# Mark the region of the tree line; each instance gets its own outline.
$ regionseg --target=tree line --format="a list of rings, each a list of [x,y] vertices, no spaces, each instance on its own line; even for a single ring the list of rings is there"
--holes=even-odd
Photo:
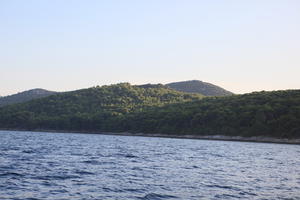
[[[267,92],[258,92],[242,95],[235,95],[223,97],[207,97],[197,94],[190,94],[176,91],[162,85],[150,85],[134,86],[126,83],[108,86],[96,87],[70,92],[62,93],[20,104],[16,104],[0,108],[0,128],[23,129],[28,130],[45,129],[71,131],[94,131],[156,133],[179,135],[217,135],[240,136],[266,136],[280,138],[300,138],[300,90],[291,90]]]

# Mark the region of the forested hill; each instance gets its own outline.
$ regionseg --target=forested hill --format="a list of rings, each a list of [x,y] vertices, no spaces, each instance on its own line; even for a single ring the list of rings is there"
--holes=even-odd
[[[264,136],[278,138],[300,138],[300,90],[287,90],[285,91],[263,92],[258,92],[242,95],[237,95],[225,97],[211,97],[196,101],[176,104],[164,106],[163,108],[154,108],[147,112],[134,113],[127,117],[125,121],[121,121],[120,130],[125,130],[138,132],[155,133],[186,135],[215,135],[238,136],[243,136],[247,137],[254,136]]]
[[[201,94],[205,96],[224,96],[233,95],[233,93],[222,88],[218,86],[214,85],[210,83],[204,82],[197,80],[193,80],[189,81],[176,82],[170,83],[165,85],[167,86],[178,91],[186,92],[191,93],[197,93]]]
[[[277,138],[300,138],[300,90],[293,90],[266,92],[258,92],[247,94],[222,97],[202,97],[201,95],[178,92],[161,85],[153,85],[133,86],[129,84],[118,84],[116,85],[97,87],[70,92],[62,93],[20,104],[11,105],[0,108],[0,129],[24,129],[29,130],[46,129],[66,131],[121,132],[154,133],[177,135],[216,135],[239,136],[267,136]]]
[[[42,89],[32,89],[27,91],[26,91],[11,95],[3,97],[0,98],[0,107],[3,106],[12,104],[25,102],[28,101],[39,98],[45,97],[57,93],[55,92]]]
[[[206,96],[223,96],[230,95],[234,94],[224,89],[209,83],[207,83],[200,81],[194,80],[192,81],[187,81],[170,83],[165,85],[165,87],[168,87],[175,90],[182,92],[191,93],[197,93]],[[36,88],[38,89],[33,89],[25,91],[15,94],[7,96],[1,97],[0,95],[0,107],[17,103],[21,103],[40,98],[49,96],[58,93],[53,91],[49,91],[44,89]],[[147,84],[142,86],[140,87],[164,87],[162,84]]]
[[[69,92],[55,94],[45,98],[33,100],[26,103],[11,105],[0,108],[0,128],[18,128],[33,129],[38,128],[68,130],[107,130],[113,118],[122,117],[131,112],[143,110],[150,107],[158,107],[169,104],[197,100],[202,99],[202,95],[184,93],[173,90],[162,85],[147,85],[133,86],[127,83],[123,83],[109,86],[96,87]]]

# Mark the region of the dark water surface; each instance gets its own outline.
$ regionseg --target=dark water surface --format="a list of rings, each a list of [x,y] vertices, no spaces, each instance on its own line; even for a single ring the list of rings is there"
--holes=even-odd
[[[1,131],[0,132],[0,199],[53,199],[58,200],[63,199],[146,200],[181,199],[185,200],[218,199],[300,199],[300,145],[294,145],[256,143],[159,138],[81,134]]]

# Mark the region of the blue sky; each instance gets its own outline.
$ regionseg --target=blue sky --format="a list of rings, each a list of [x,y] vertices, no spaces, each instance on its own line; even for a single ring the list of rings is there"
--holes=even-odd
[[[244,93],[253,91],[287,89],[300,89],[300,0],[250,0],[246,1],[234,0],[177,0],[118,0],[94,0],[34,0],[0,0],[0,95],[6,95],[33,88],[42,88],[59,91],[63,91],[121,82],[129,82],[133,84],[154,83],[165,83],[185,80],[198,79],[218,85],[236,93]]]

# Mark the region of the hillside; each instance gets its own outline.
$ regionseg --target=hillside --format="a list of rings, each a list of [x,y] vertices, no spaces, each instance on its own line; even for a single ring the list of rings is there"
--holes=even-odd
[[[300,90],[285,90],[287,91],[258,92],[242,95],[237,95],[225,97],[209,97],[201,100],[170,105],[167,105],[161,108],[154,108],[145,112],[133,113],[124,120],[118,129],[126,130],[130,132],[136,132],[157,133],[181,135],[215,135],[238,136],[250,137],[251,136],[259,136],[279,138],[300,138]]]
[[[12,104],[25,102],[28,101],[39,98],[46,97],[50,95],[57,93],[55,92],[42,89],[33,89],[31,90],[30,90],[7,96],[3,97],[0,97],[0,107],[3,106]]]
[[[211,135],[242,136],[246,137],[259,136],[278,138],[300,138],[300,90],[293,90],[266,92],[256,92],[248,94],[222,97],[204,97],[200,95],[184,93],[173,90],[161,85],[151,85],[133,86],[126,83],[108,86],[96,87],[53,95],[45,98],[33,100],[26,103],[11,105],[0,108],[0,129],[22,129],[29,130],[44,129],[72,131],[89,131],[126,132],[151,134],[152,133],[172,135],[192,135],[196,136]]]
[[[69,92],[61,93],[44,98],[34,100],[21,104],[12,105],[0,108],[0,128],[29,128],[33,129],[37,128],[69,130],[109,130],[114,126],[113,119],[117,117],[122,117],[131,112],[144,110],[150,107],[159,107],[168,104],[197,100],[201,99],[202,95],[192,94],[187,94],[170,89],[162,85],[149,85],[133,86],[127,83],[123,83],[109,86],[96,87]]]
[[[233,93],[226,90],[218,86],[214,85],[210,83],[203,82],[198,80],[193,80],[189,81],[176,82],[170,83],[165,85],[167,86],[178,91],[180,91],[190,93],[197,93],[201,94],[205,96],[224,96],[233,95]]]

